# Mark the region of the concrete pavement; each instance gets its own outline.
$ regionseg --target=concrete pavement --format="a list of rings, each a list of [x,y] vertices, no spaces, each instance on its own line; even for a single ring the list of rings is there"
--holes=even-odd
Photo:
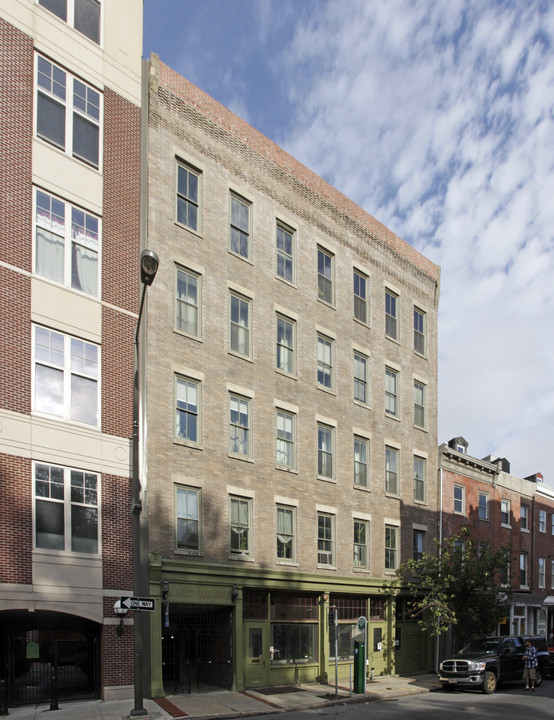
[[[351,694],[348,688],[339,685],[337,697],[334,685],[303,685],[232,692],[224,691],[190,695],[173,695],[155,700],[145,700],[144,706],[148,713],[142,720],[168,720],[180,718],[216,718],[220,719],[252,716],[323,707],[340,703],[367,702],[431,691],[440,688],[436,675],[424,674],[411,676],[380,676],[368,682],[365,694]],[[7,720],[103,720],[127,720],[133,701],[87,701],[59,703],[59,710],[49,712],[49,704],[9,709]]]

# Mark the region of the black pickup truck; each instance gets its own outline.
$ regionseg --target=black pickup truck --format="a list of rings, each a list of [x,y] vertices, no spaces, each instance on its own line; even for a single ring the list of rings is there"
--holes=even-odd
[[[458,654],[441,662],[438,678],[445,690],[452,690],[456,688],[478,688],[487,694],[494,693],[499,683],[506,681],[519,681],[523,679],[525,640],[530,639],[537,650],[538,664],[535,683],[537,687],[542,683],[542,678],[551,672],[550,659],[546,639],[542,637],[511,637],[492,637],[471,640]]]

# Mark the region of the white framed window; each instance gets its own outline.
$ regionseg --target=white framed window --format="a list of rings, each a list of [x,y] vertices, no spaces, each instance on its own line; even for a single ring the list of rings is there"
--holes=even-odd
[[[318,424],[318,476],[327,479],[334,479],[334,428],[323,424]]]
[[[540,589],[544,589],[546,585],[546,559],[543,557],[538,557],[538,586]]]
[[[296,340],[296,322],[284,316],[277,314],[276,334],[276,368],[280,371],[291,375],[295,375],[296,371],[295,352]]]
[[[177,165],[176,213],[177,222],[195,232],[200,232],[201,210],[202,173],[199,170],[184,162],[178,160]]]
[[[541,509],[539,511],[539,532],[544,533],[546,532],[546,511]]]
[[[201,504],[202,494],[200,488],[178,485],[175,486],[176,499],[176,550],[183,551],[193,554],[198,554],[201,550],[201,521],[202,513]]]
[[[426,428],[426,393],[427,389],[424,384],[414,379],[414,426],[421,428]]]
[[[101,4],[100,0],[38,0],[38,3],[79,32],[97,44],[100,44],[101,8]]]
[[[413,559],[417,561],[421,560],[425,551],[425,544],[426,532],[420,529],[414,528],[413,531],[413,550],[412,555]]]
[[[398,379],[399,373],[395,370],[389,367],[385,367],[385,411],[388,416],[397,417],[399,413],[398,404]]]
[[[46,141],[73,157],[97,169],[100,167],[100,130],[102,110],[102,94],[87,84],[44,57],[37,55],[36,133],[38,137]]]
[[[277,513],[276,520],[277,524],[276,545],[276,554],[277,560],[295,562],[296,560],[296,508],[291,506],[277,505],[276,511]]]
[[[393,525],[385,525],[385,570],[396,570],[398,566],[398,561],[399,557],[398,550],[398,527]]]
[[[368,276],[358,270],[354,269],[353,272],[353,285],[354,307],[354,318],[364,324],[368,324],[369,313],[368,310],[369,301],[368,288]]]
[[[501,499],[500,512],[501,525],[505,527],[511,527],[510,522],[510,501],[506,499]]]
[[[235,254],[245,259],[250,259],[251,255],[251,244],[250,240],[251,234],[251,203],[243,198],[234,193],[230,193],[230,251]]]
[[[229,398],[229,453],[234,456],[245,458],[251,458],[251,436],[250,432],[251,424],[251,399],[230,393]]]
[[[454,513],[459,514],[465,514],[465,487],[462,485],[454,484],[453,490],[454,506]]]
[[[426,313],[414,306],[414,350],[421,355],[426,355],[426,324],[427,322]]]
[[[251,357],[251,349],[252,345],[251,336],[251,307],[252,303],[250,299],[232,292],[230,294],[230,351],[246,357]]]
[[[296,239],[294,230],[277,220],[276,229],[276,275],[289,283],[294,284],[296,280],[295,253],[296,251],[295,245]]]
[[[55,196],[35,188],[34,199],[35,255],[35,269],[36,273],[53,281],[95,297],[99,296],[99,259],[101,223],[98,217]]]
[[[175,422],[175,437],[179,440],[184,441],[188,444],[198,445],[201,439],[200,432],[201,427],[200,418],[200,407],[201,383],[197,380],[183,376],[175,375],[175,393],[176,399]]]
[[[317,338],[318,348],[317,383],[319,387],[330,390],[334,389],[334,340],[319,333]]]
[[[201,334],[201,316],[200,312],[201,306],[201,277],[197,273],[182,267],[176,266],[176,299],[175,303],[176,317],[176,330],[198,338]]]
[[[280,468],[294,471],[296,464],[295,435],[296,435],[296,416],[292,413],[279,409],[276,411],[276,465]]]
[[[527,552],[520,552],[520,587],[528,587],[528,556]]]
[[[318,299],[332,305],[334,304],[334,255],[318,247],[318,263],[317,267],[318,273]]]
[[[248,556],[252,554],[252,513],[251,509],[252,501],[250,498],[245,498],[230,496],[230,551],[232,555]]]
[[[479,519],[484,520],[489,520],[489,494],[484,492],[478,492],[478,515]]]
[[[520,529],[527,531],[529,530],[529,506],[526,504],[521,504],[520,511]]]
[[[385,288],[385,332],[386,336],[395,340],[398,340],[398,311],[397,307],[398,295],[390,290]]]
[[[318,547],[317,564],[321,566],[335,566],[335,516],[331,514],[327,513],[318,512]]]
[[[367,488],[369,484],[368,462],[369,460],[369,439],[354,435],[354,485],[363,488]]]
[[[354,400],[367,405],[369,401],[368,384],[368,368],[369,360],[366,356],[354,350]]]
[[[100,390],[99,385],[100,352],[98,345],[39,326],[35,326],[33,338],[34,344],[34,411],[64,419],[95,426],[99,425]]]
[[[395,448],[387,446],[385,449],[385,489],[386,493],[394,495],[399,495],[398,469],[399,451]]]
[[[35,543],[35,547],[50,550],[91,554],[99,554],[99,499],[100,487],[99,476],[95,473],[43,463],[35,462],[34,467]]]
[[[426,460],[425,458],[414,455],[413,462],[413,495],[414,501],[421,502],[426,502]]]
[[[354,518],[353,523],[353,568],[360,570],[367,570],[369,567],[369,521]]]

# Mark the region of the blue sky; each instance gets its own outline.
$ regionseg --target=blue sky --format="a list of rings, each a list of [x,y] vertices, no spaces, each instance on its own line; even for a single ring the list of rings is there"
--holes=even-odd
[[[523,476],[542,471],[548,484],[554,486],[554,236],[554,4],[548,0],[264,0],[144,0],[144,57],[155,51],[162,60],[295,156],[442,267],[439,321],[439,443],[461,434],[469,443],[469,453],[478,457],[493,454],[510,459],[513,474]]]

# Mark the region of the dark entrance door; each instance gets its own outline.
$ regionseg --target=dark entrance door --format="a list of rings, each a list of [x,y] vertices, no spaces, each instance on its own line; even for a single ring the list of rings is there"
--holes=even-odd
[[[164,689],[166,693],[186,693],[230,689],[232,682],[231,622],[232,612],[228,607],[195,606],[171,604],[169,612],[169,624],[167,624],[165,613],[162,613],[162,666]]]
[[[5,661],[0,669],[2,679],[6,680],[7,706],[14,706],[72,700],[99,698],[99,627],[89,621],[57,613],[44,613],[8,612],[0,614],[0,655]]]

